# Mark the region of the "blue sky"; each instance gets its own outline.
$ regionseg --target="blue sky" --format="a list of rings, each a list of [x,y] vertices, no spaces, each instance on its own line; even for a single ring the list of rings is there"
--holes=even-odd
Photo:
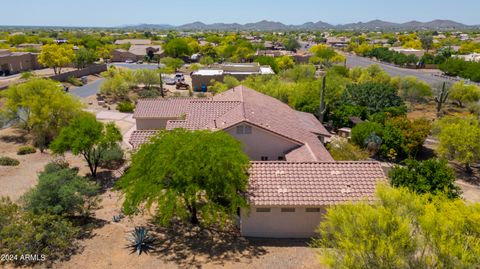
[[[288,24],[299,24],[309,21],[317,21],[321,20],[333,24],[346,23],[379,19],[395,22],[405,22],[411,20],[427,21],[435,19],[449,19],[468,24],[480,24],[480,0],[397,0],[393,1],[381,0],[231,0],[78,0],[0,0],[0,25],[89,26],[116,26],[145,23],[178,25],[196,21],[202,21],[206,23],[221,22],[229,23],[234,22],[242,23],[259,21],[264,19],[282,22]]]

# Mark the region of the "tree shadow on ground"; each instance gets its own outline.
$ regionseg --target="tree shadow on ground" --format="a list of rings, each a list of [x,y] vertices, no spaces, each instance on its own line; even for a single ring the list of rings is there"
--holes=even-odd
[[[266,239],[253,240],[242,237],[237,229],[231,229],[224,231],[208,228],[203,228],[177,223],[168,228],[160,227],[151,224],[149,230],[156,234],[158,240],[154,250],[150,254],[159,256],[164,260],[175,263],[181,268],[200,268],[206,263],[211,263],[219,265],[223,265],[227,262],[238,262],[250,260],[267,254],[265,247],[274,244],[278,246],[279,242],[273,241]],[[280,245],[290,246],[288,242],[283,242]]]
[[[28,140],[26,136],[21,134],[17,134],[19,135],[4,135],[0,136],[0,141],[7,143],[23,144],[27,143]]]
[[[480,164],[471,165],[472,170],[471,174],[466,172],[465,166],[455,162],[450,162],[450,164],[453,168],[455,170],[456,178],[477,186],[480,186]]]
[[[432,148],[423,146],[418,152],[415,159],[419,161],[422,161],[427,160],[432,158],[436,158],[437,156],[435,152]]]

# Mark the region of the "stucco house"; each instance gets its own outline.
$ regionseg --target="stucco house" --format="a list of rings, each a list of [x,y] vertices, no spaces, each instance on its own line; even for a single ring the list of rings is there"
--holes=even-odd
[[[243,86],[239,86],[209,98],[202,99],[186,98],[152,99],[139,100],[133,117],[136,121],[136,129],[131,135],[129,141],[134,149],[147,142],[149,137],[164,129],[168,130],[179,128],[198,130],[224,131],[241,142],[244,150],[251,160],[250,176],[247,196],[250,206],[248,210],[239,210],[239,225],[242,236],[267,237],[302,238],[312,236],[321,220],[327,206],[348,201],[354,201],[372,196],[378,180],[384,180],[385,176],[379,164],[375,162],[335,162],[324,146],[324,142],[332,136],[312,114],[297,111],[280,101]]]
[[[262,66],[258,63],[224,63],[222,64],[212,65],[207,68],[203,68],[193,72],[191,75],[192,81],[192,87],[194,91],[199,91],[203,88],[206,88],[216,81],[222,82],[225,76],[232,76],[240,81],[251,75],[270,75],[275,73],[270,66]]]
[[[332,136],[312,114],[293,110],[287,105],[276,99],[243,86],[239,86],[208,99],[176,98],[164,99],[151,99],[139,100],[133,117],[136,121],[137,130],[132,133],[130,140],[133,147],[137,147],[160,129],[167,129],[184,128],[194,130],[206,129],[213,130],[223,130],[242,142],[244,151],[252,160],[265,161],[270,160],[305,161],[334,161],[322,143]]]
[[[28,52],[12,52],[6,49],[0,49],[0,76],[5,76],[15,74],[21,72],[38,69],[42,67],[37,60],[37,54]]]
[[[152,56],[158,55],[159,57],[163,57],[164,53],[161,45],[131,45],[128,51],[123,49],[116,49],[112,51],[111,56],[112,56],[111,60],[114,62],[124,62],[128,60],[135,62],[144,59],[147,55],[150,59],[154,57]]]
[[[134,45],[149,45],[153,42],[149,39],[119,39],[115,41],[115,45],[129,44]]]
[[[314,236],[316,228],[322,220],[328,206],[348,202],[352,202],[366,199],[371,200],[375,191],[377,182],[386,179],[379,162],[252,162],[249,172],[249,179],[248,200],[250,208],[241,210],[240,225],[241,235],[251,237],[290,238],[305,238]]]

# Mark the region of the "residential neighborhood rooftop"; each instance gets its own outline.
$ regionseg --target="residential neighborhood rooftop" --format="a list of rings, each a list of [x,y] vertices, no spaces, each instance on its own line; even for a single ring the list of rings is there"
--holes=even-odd
[[[372,199],[375,192],[375,188],[379,181],[384,181],[386,177],[379,163],[374,162],[282,162],[252,162],[249,172],[250,176],[249,180],[248,199],[253,206],[319,206],[332,205],[344,202],[357,201],[364,199]]]
[[[240,123],[245,122],[263,129],[289,140],[299,145],[299,149],[292,151],[290,155],[286,154],[287,160],[296,161],[332,161],[332,158],[317,136],[329,137],[330,133],[315,118],[312,114],[295,111],[287,105],[276,99],[243,86],[238,86],[208,99],[173,98],[165,100],[161,99],[140,100],[134,115],[135,119],[176,118],[166,122],[166,129],[182,128],[193,129],[225,130]],[[148,139],[144,132],[134,131],[131,137],[130,142],[134,148]],[[179,119],[183,115],[185,119]]]

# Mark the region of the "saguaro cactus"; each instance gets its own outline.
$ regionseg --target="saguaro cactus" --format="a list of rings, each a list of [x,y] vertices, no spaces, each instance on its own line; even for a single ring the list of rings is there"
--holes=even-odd
[[[437,95],[434,99],[437,104],[437,109],[436,107],[437,113],[437,117],[440,117],[441,115],[442,105],[446,102],[447,98],[448,100],[449,90],[446,85],[446,82],[443,82],[442,89]]]
[[[326,75],[324,75],[322,81],[322,85],[320,99],[320,104],[318,117],[320,122],[323,123],[324,119],[325,111],[326,113],[326,108],[324,99],[326,84]]]

